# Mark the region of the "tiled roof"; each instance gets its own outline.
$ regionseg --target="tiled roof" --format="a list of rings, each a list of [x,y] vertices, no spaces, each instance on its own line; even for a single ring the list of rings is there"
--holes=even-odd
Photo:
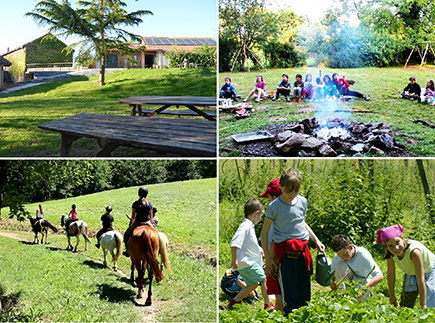
[[[6,66],[10,66],[12,65],[11,62],[10,62],[6,59],[1,56],[0,57],[0,65]]]

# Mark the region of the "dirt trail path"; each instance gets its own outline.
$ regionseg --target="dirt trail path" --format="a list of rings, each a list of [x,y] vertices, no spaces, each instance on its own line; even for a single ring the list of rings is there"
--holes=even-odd
[[[136,299],[134,303],[141,314],[143,318],[143,322],[149,322],[151,323],[158,322],[157,317],[158,312],[159,314],[160,307],[164,302],[153,298],[153,302],[152,306],[144,306],[145,300],[146,302],[146,297],[147,293],[145,293],[144,298],[140,299]],[[16,234],[12,232],[8,232],[0,231],[0,236],[13,239],[20,241],[27,242],[31,242],[27,240],[20,237]],[[117,272],[119,275],[129,279],[130,277],[123,272],[119,270]],[[80,255],[89,258],[98,263],[103,264],[103,262],[94,258],[84,255]]]

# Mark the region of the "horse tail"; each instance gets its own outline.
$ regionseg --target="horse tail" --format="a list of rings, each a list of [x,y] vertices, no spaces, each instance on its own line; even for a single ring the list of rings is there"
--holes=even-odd
[[[155,250],[155,246],[153,246],[152,242],[151,238],[152,239],[151,235],[153,231],[157,234],[157,233],[152,227],[148,234],[144,234],[144,241],[145,239],[144,249],[146,257],[149,263],[149,267],[151,272],[155,275],[156,279],[158,282],[162,280],[163,279],[163,275],[161,270],[160,269],[156,256],[153,252]]]
[[[91,243],[90,239],[89,241],[87,234],[88,236],[88,226],[86,222],[82,221],[81,226],[80,224],[80,229],[82,234],[88,243]]]
[[[121,256],[123,247],[122,246],[122,239],[123,241],[122,235],[118,232],[116,230],[115,235],[116,242],[117,248],[117,252],[115,256],[113,258],[113,262],[117,261],[119,258]]]
[[[160,249],[159,252],[161,256],[161,261],[165,267],[170,273],[172,272],[170,267],[168,255],[168,244],[169,242],[167,236],[163,234],[164,235],[159,234]]]
[[[54,233],[57,233],[58,231],[58,229],[47,220],[45,218],[43,222],[42,221],[43,226],[49,227]]]

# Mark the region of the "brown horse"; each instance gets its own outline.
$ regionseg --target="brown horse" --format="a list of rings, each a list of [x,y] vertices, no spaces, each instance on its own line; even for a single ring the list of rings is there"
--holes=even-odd
[[[151,298],[152,294],[152,280],[155,275],[157,282],[162,280],[163,276],[158,263],[157,258],[159,251],[159,235],[155,229],[147,225],[143,225],[134,229],[132,235],[127,243],[127,249],[132,261],[131,270],[131,277],[130,277],[132,286],[135,286],[134,277],[134,269],[136,268],[138,272],[138,291],[137,298],[142,298],[142,294],[144,289],[143,282],[145,271],[147,268],[149,284],[148,296],[145,303],[146,306],[150,306],[152,302]]]

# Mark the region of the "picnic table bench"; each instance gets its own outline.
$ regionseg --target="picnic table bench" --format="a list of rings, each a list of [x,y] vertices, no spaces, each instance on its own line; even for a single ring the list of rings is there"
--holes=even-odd
[[[156,116],[156,114],[174,110],[165,110],[174,105],[177,109],[181,106],[184,106],[190,109],[193,113],[185,115],[201,116],[211,121],[216,121],[216,113],[213,115],[196,108],[199,107],[211,107],[216,109],[216,97],[203,97],[171,96],[132,96],[125,99],[119,100],[118,103],[129,104],[132,109],[131,115],[134,116],[137,112],[139,116],[144,115],[148,117]],[[143,114],[142,105],[160,105],[161,107],[149,113]]]
[[[160,112],[159,113],[159,114],[168,115],[174,115],[179,117],[182,116],[197,116],[199,115],[195,112],[186,110],[165,110]],[[146,116],[154,112],[154,110],[143,110],[142,108],[142,115],[145,116]],[[214,118],[216,118],[217,114],[214,112],[206,112],[207,114],[208,115]]]
[[[61,156],[69,156],[73,142],[83,137],[97,139],[101,149],[92,156],[96,157],[111,156],[112,151],[120,146],[128,146],[146,149],[163,153],[161,156],[183,156],[216,157],[216,125],[204,120],[160,118],[140,118],[132,116],[124,116],[100,114],[80,113],[80,114],[69,117],[48,122],[38,126],[42,129],[59,132],[62,138],[62,142],[59,154]]]

